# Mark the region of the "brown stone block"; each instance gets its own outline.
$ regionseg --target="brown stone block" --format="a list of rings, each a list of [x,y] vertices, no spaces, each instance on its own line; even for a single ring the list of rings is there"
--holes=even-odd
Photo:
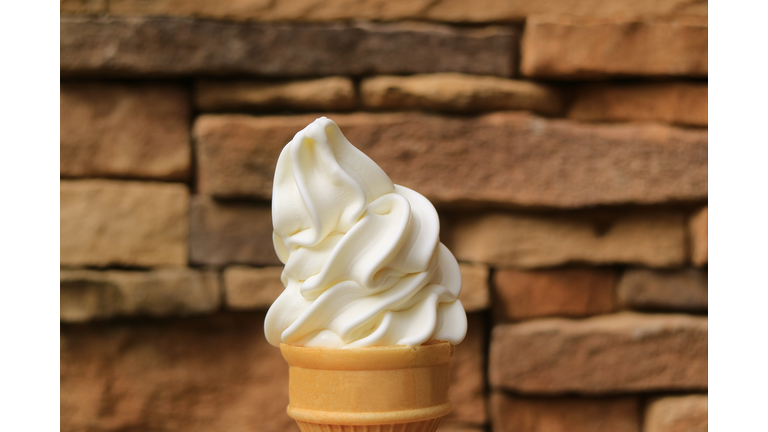
[[[487,309],[489,305],[489,289],[488,285],[489,277],[489,270],[487,266],[483,264],[473,263],[460,263],[459,266],[462,277],[462,289],[459,298],[467,312],[474,312]]]
[[[691,2],[683,0],[662,1],[646,0],[638,1],[604,0],[585,2],[576,2],[564,0],[551,1],[521,0],[512,2],[503,0],[485,0],[481,4],[459,0],[357,0],[340,2],[315,0],[281,0],[266,2],[262,0],[245,0],[234,2],[212,2],[201,0],[155,0],[150,2],[139,0],[110,0],[110,13],[129,15],[165,15],[207,17],[237,20],[274,21],[332,21],[355,20],[391,21],[404,20],[432,20],[444,22],[469,22],[474,23],[507,21],[520,22],[531,14],[556,14],[580,16],[628,16],[707,15],[707,2]]]
[[[706,18],[683,18],[663,20],[645,20],[604,19],[543,16],[528,17],[522,44],[521,70],[525,76],[560,79],[586,79],[610,76],[675,76],[706,77],[708,72],[708,27]]]
[[[685,396],[674,396],[658,398],[650,402],[646,408],[644,426],[644,432],[708,432],[708,395],[687,395]]]
[[[437,24],[411,23],[384,24],[380,23],[278,24],[199,20],[164,17],[127,17],[121,16],[91,17],[61,16],[60,29],[60,68],[63,75],[97,74],[106,75],[255,75],[279,77],[449,72],[509,76],[513,73],[517,34],[512,27],[493,26],[480,29],[455,28]]]
[[[189,315],[214,312],[219,307],[221,296],[217,273],[180,268],[178,269],[160,269],[147,272],[121,271],[62,270],[60,277],[60,316],[62,322],[79,322],[123,316],[134,316],[143,315],[156,317],[178,315]]]
[[[60,87],[61,134],[60,143],[61,156],[60,169],[62,177],[104,177],[137,178],[168,180],[184,180],[188,178],[191,164],[190,121],[190,101],[187,93],[183,88],[172,85],[150,84],[124,84],[89,82],[63,82]]]
[[[190,432],[218,430],[252,432],[298,431],[295,423],[285,412],[288,401],[288,368],[278,349],[266,343],[263,331],[264,313],[249,314],[221,314],[203,318],[149,321],[145,322],[63,326],[61,331],[60,404],[62,431],[139,431],[181,430]]]
[[[644,269],[630,269],[625,272],[618,286],[617,295],[621,304],[634,309],[659,309],[693,311],[706,311],[708,307],[708,276],[706,271],[692,269],[672,271],[656,271]]]
[[[505,110],[526,110],[549,115],[558,115],[562,110],[562,99],[560,93],[552,87],[532,82],[485,76],[478,76],[450,73],[405,76],[380,76],[364,79],[361,83],[361,96],[364,105],[369,108],[381,110],[416,110],[458,112],[475,112]]]
[[[500,269],[494,273],[494,291],[495,295],[494,310],[498,318],[505,321],[513,321],[546,316],[557,316],[580,317],[612,312],[616,309],[615,288],[618,277],[617,272],[611,269],[579,268],[565,268],[529,271]]]
[[[328,77],[316,79],[289,81],[223,80],[197,80],[195,88],[195,106],[203,111],[252,110],[270,110],[289,109],[302,111],[317,110],[343,111],[353,109],[357,103],[354,87],[351,79],[344,77]]]
[[[702,266],[707,265],[708,261],[708,207],[705,207],[694,215],[690,220],[689,227],[691,240],[692,258],[693,263],[698,266]]]
[[[600,316],[577,321],[558,318],[543,319],[517,324],[498,325],[493,329],[490,352],[489,375],[491,387],[525,393],[556,394],[572,392],[591,394],[667,390],[702,390],[707,388],[708,359],[707,318],[684,315],[646,315],[629,312]]]
[[[606,218],[593,219],[574,214],[538,215],[511,213],[485,213],[456,217],[444,237],[444,242],[459,260],[487,263],[494,266],[528,268],[554,266],[577,262],[585,262],[599,265],[619,263],[637,264],[653,267],[673,267],[682,265],[685,260],[685,220],[682,213],[667,211],[616,214]]]
[[[195,264],[220,266],[230,264],[277,265],[281,264],[273,248],[271,211],[268,205],[218,202],[207,196],[197,194],[192,200],[190,215],[190,261]]]
[[[447,422],[466,424],[482,425],[487,421],[485,391],[485,360],[486,332],[485,319],[483,315],[469,313],[468,318],[468,328],[467,335],[461,343],[455,346],[455,351],[451,363],[451,385],[449,391],[449,398],[453,405],[453,409],[443,420]]]
[[[708,87],[707,83],[683,82],[673,82],[651,83],[613,84],[593,84],[580,87],[576,92],[575,99],[569,109],[568,117],[576,120],[595,121],[655,121],[706,127],[708,123]]]
[[[231,266],[224,270],[225,301],[228,308],[235,309],[268,309],[285,288],[281,281],[282,267],[265,267],[259,268],[243,266]]]
[[[535,398],[514,396],[501,392],[493,392],[491,396],[491,412],[493,432],[640,432],[639,405],[637,397],[592,398],[566,397],[558,398]]]
[[[437,432],[484,432],[486,431],[485,427],[481,426],[473,425],[469,425],[448,421],[443,420],[437,428]]]
[[[106,266],[113,265],[146,267],[167,265],[182,266],[187,264],[187,252],[189,193],[187,187],[182,184],[96,180],[61,181],[60,190],[60,256],[61,264],[67,266]]]
[[[365,113],[332,115],[348,139],[381,166],[394,182],[419,191],[435,203],[490,203],[502,205],[542,206],[571,208],[606,204],[637,203],[645,204],[707,199],[707,132],[659,125],[592,125],[563,120],[547,120],[524,113],[500,112],[476,117],[455,117],[410,113],[371,114]],[[275,164],[280,152],[296,133],[315,119],[316,115],[282,116],[205,115],[198,118],[194,126],[199,158],[198,188],[201,192],[221,197],[270,198]]]
[[[95,14],[106,13],[108,9],[108,0],[60,0],[60,13],[85,14]]]

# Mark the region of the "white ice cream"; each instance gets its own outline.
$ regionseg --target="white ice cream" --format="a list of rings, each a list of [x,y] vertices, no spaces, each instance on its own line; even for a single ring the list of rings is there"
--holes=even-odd
[[[274,181],[272,207],[274,248],[285,267],[281,277],[286,289],[270,308],[265,321],[265,332],[269,343],[334,348],[399,345],[415,346],[430,341],[441,340],[456,344],[463,340],[467,327],[466,314],[458,298],[461,288],[461,275],[455,258],[439,240],[439,221],[434,206],[419,193],[393,183],[373,161],[349,143],[333,120],[321,117],[299,132],[286,146],[278,159]]]

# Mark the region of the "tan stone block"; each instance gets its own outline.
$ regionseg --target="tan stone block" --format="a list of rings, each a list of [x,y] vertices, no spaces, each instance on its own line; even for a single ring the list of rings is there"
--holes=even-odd
[[[685,260],[685,220],[681,213],[665,211],[643,213],[639,212],[613,215],[606,219],[601,218],[589,219],[577,214],[539,215],[512,213],[488,213],[457,217],[444,235],[444,242],[459,260],[487,263],[494,266],[527,268],[557,266],[573,262],[587,262],[593,264],[633,263],[653,267],[673,267],[682,265]]]
[[[182,184],[101,180],[77,180],[73,181],[61,181],[60,190],[60,256],[61,264],[67,266],[106,266],[113,265],[147,267],[168,265],[182,266],[187,264],[187,254],[189,195],[187,187]]]
[[[467,335],[461,343],[455,346],[455,351],[451,363],[451,385],[449,389],[449,399],[453,405],[453,409],[443,420],[448,423],[455,423],[481,425],[487,421],[485,392],[485,358],[486,334],[485,317],[481,314],[469,313],[468,317],[468,328]]]
[[[670,314],[648,315],[626,312],[576,321],[559,318],[542,319],[516,324],[497,325],[493,330],[489,358],[489,379],[492,387],[524,393],[557,394],[572,392],[588,394],[652,391],[705,390],[708,382],[708,339],[706,317]]]
[[[684,396],[671,396],[658,398],[650,402],[646,408],[644,426],[644,432],[708,432],[708,395],[686,395]]]
[[[213,272],[182,268],[180,269],[161,269],[150,271],[122,271],[62,270],[60,277],[60,316],[62,322],[79,322],[123,316],[164,316],[201,314],[212,312],[219,308],[221,295],[217,274]]]
[[[513,321],[546,316],[557,316],[580,317],[612,312],[616,309],[615,288],[618,278],[617,271],[610,269],[580,268],[566,268],[529,271],[503,269],[497,270],[494,274],[494,291],[495,295],[494,310],[500,320]]]
[[[483,426],[469,425],[442,420],[436,431],[439,432],[485,432],[486,430]]]
[[[90,82],[63,82],[60,87],[60,105],[61,121],[60,148],[61,152],[60,171],[62,177],[108,177],[171,180],[184,180],[189,177],[191,161],[190,122],[191,105],[187,92],[179,86],[155,84],[125,84]]]
[[[702,266],[707,265],[708,261],[708,207],[705,207],[694,215],[690,220],[689,227],[691,240],[692,258],[693,263],[698,266]]]
[[[235,309],[268,309],[285,288],[281,281],[282,267],[264,267],[260,268],[243,266],[231,266],[224,270],[225,301],[228,308]]]
[[[195,88],[195,104],[198,109],[205,111],[289,109],[302,110],[351,110],[357,105],[354,87],[352,81],[346,77],[326,77],[317,79],[288,81],[226,80],[197,80]]]
[[[708,72],[708,27],[706,18],[681,18],[665,20],[636,20],[581,18],[546,16],[532,16],[527,19],[522,45],[521,72],[526,76],[541,78],[571,79],[599,78],[609,76],[675,76],[706,77]]]
[[[487,76],[476,76],[451,73],[404,76],[380,76],[364,79],[361,83],[361,96],[364,105],[369,108],[383,110],[415,110],[461,112],[473,112],[503,110],[526,110],[551,115],[559,114],[562,110],[562,99],[560,93],[554,88],[538,83]]]
[[[460,205],[471,203],[569,208],[626,203],[646,204],[707,199],[707,132],[659,125],[637,124],[607,125],[586,124],[565,120],[549,120],[518,112],[499,112],[475,117],[440,116],[416,113],[339,114],[331,116],[349,140],[381,166],[394,182],[419,191],[434,203]],[[315,115],[281,116],[203,115],[193,125],[198,157],[198,189],[203,193],[221,197],[270,198],[275,164],[280,152],[296,133],[315,119]]]
[[[568,111],[568,118],[589,121],[656,121],[706,127],[708,123],[708,87],[707,83],[685,82],[669,82],[657,83],[614,84],[593,84],[580,87],[576,92],[576,96]]]
[[[510,395],[502,392],[493,392],[491,396],[491,416],[492,418],[493,432],[640,432],[639,405],[637,397],[590,398],[568,397],[544,398],[529,398]]]
[[[663,1],[649,0],[634,1],[606,0],[576,2],[564,0],[543,2],[534,0],[521,0],[512,2],[504,0],[485,0],[480,3],[460,0],[357,0],[340,2],[315,0],[281,0],[266,2],[262,0],[245,0],[234,2],[212,2],[201,0],[155,0],[150,2],[139,0],[110,0],[110,12],[115,14],[192,16],[238,20],[275,21],[316,21],[370,20],[381,21],[414,20],[432,20],[444,22],[499,22],[506,21],[521,22],[528,16],[534,14],[557,14],[577,16],[628,16],[707,15],[707,2],[689,2],[682,0]]]
[[[619,300],[623,305],[635,309],[659,309],[693,311],[706,311],[708,307],[708,276],[706,271],[692,269],[672,271],[656,271],[644,269],[630,269],[625,272],[618,286],[617,295]]]
[[[268,205],[264,204],[230,203],[218,202],[210,197],[202,195],[195,195],[192,200],[190,214],[190,261],[195,264],[219,266],[233,264],[268,265],[277,265],[281,264],[274,250],[272,240],[272,222],[271,211]]]
[[[516,28],[505,26],[490,26],[483,28],[461,28],[422,22],[386,23],[362,22],[338,22],[326,24],[236,22],[219,20],[197,20],[164,16],[127,16],[113,14],[106,16],[63,15],[60,20],[60,71],[63,76],[103,75],[136,76],[258,76],[279,78],[317,76],[456,72],[482,75],[511,76],[516,66],[518,33]]]
[[[467,312],[474,312],[487,309],[489,305],[489,289],[488,285],[489,277],[489,270],[487,266],[483,264],[473,263],[459,263],[459,267],[462,275],[462,289],[459,298]]]
[[[112,323],[96,325],[62,325],[60,367],[60,423],[62,431],[93,430],[101,431],[136,430],[152,431],[177,430],[190,432],[224,430],[232,432],[275,431],[298,431],[296,424],[285,412],[288,401],[288,368],[278,349],[268,344],[263,333],[264,313],[247,314],[221,314],[200,318],[157,320],[139,323]]]

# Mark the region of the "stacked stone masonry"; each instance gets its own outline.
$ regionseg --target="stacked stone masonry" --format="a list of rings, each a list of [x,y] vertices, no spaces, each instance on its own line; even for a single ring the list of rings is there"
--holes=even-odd
[[[707,430],[708,190],[707,1],[564,1],[353,0],[342,2],[307,0],[212,2],[197,0],[61,0],[61,14],[61,273],[61,431],[299,431],[286,412],[288,371],[278,349],[265,342],[263,324],[267,308],[283,292],[282,264],[273,250],[271,202],[274,165],[284,145],[303,127],[323,114],[337,122],[348,139],[381,166],[394,182],[421,192],[435,204],[441,219],[441,239],[459,260],[463,286],[460,299],[468,315],[468,334],[453,354],[450,397],[455,407],[437,429],[443,432],[527,432],[572,431],[662,432]]]

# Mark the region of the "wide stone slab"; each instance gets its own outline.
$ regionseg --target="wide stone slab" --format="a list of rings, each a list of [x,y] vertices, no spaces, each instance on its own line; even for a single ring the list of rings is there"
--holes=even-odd
[[[508,269],[499,269],[494,272],[494,286],[495,292],[494,311],[497,318],[504,321],[514,321],[547,316],[581,317],[612,312],[616,310],[615,288],[618,278],[617,272],[612,269],[600,269],[585,267],[536,270],[529,271]]]
[[[316,110],[344,111],[354,109],[357,103],[353,81],[346,77],[327,77],[318,79],[282,81],[250,80],[197,80],[195,87],[195,106],[203,112],[232,111],[243,110],[250,111],[283,110],[307,111]]]
[[[566,432],[640,432],[640,404],[637,397],[594,398],[564,397],[530,398],[511,395],[503,392],[494,391],[491,396],[491,418],[494,432]]]
[[[65,266],[127,266],[131,267],[182,266],[187,264],[187,241],[189,233],[189,193],[186,185],[182,184],[107,180],[62,180],[60,184],[60,263]]]
[[[568,79],[589,79],[613,76],[673,76],[706,77],[708,72],[708,27],[706,18],[683,18],[667,20],[631,20],[607,18],[598,19],[549,16],[534,16],[527,20],[522,45],[521,72],[526,76],[541,78]]]
[[[446,223],[441,234],[444,242],[459,260],[485,263],[499,267],[533,268],[555,266],[572,263],[587,263],[599,265],[618,264],[634,264],[652,267],[678,267],[684,264],[686,259],[685,215],[681,212],[671,211],[638,211],[595,214],[578,212],[553,214],[499,212],[479,213],[446,217]]]
[[[474,117],[446,116],[410,113],[370,114],[338,114],[332,116],[350,142],[369,156],[397,183],[418,191],[437,204],[490,203],[504,205],[561,207],[565,208],[624,203],[646,204],[707,199],[707,132],[650,124],[596,125],[563,120],[549,120],[520,112],[500,112]],[[293,136],[317,117],[310,115],[286,116],[205,115],[198,117],[193,128],[198,157],[198,188],[203,193],[221,197],[242,197],[270,199],[275,165],[280,152]]]
[[[61,431],[91,430],[104,432],[180,430],[192,432],[217,430],[252,432],[298,431],[296,424],[285,412],[288,401],[288,368],[278,349],[268,344],[263,333],[264,313],[246,314],[218,314],[210,317],[91,325],[63,325],[61,331],[60,381]]]
[[[190,213],[190,259],[193,264],[220,266],[232,264],[245,264],[259,266],[281,264],[274,250],[272,240],[272,219],[270,207],[264,204],[219,202],[208,196],[197,195],[192,198]]]
[[[152,271],[122,271],[62,270],[60,274],[60,317],[62,322],[82,322],[97,319],[132,316],[179,316],[210,313],[218,309],[221,301],[221,293],[217,273],[210,271],[202,271],[186,268],[177,269],[160,269]]]
[[[73,15],[60,17],[60,66],[62,74],[145,75],[215,75],[310,76],[450,72],[510,76],[514,70],[516,31],[510,27],[493,26],[480,29],[453,28],[444,25],[420,23],[381,24],[375,23],[295,24],[240,23],[165,17],[126,17],[110,16],[94,17]]]
[[[63,82],[60,87],[60,172],[62,177],[107,177],[167,180],[185,180],[189,177],[191,162],[190,122],[191,102],[186,91],[181,86],[158,84],[131,84],[88,82]]]
[[[261,267],[239,266],[230,266],[224,270],[223,277],[226,306],[231,309],[268,309],[285,288],[281,281],[282,267]]]
[[[379,76],[363,79],[360,85],[362,103],[367,108],[377,110],[413,110],[455,112],[477,112],[511,110],[526,110],[547,115],[557,115],[561,113],[563,105],[563,97],[555,88],[534,82],[493,77],[450,73],[424,74],[409,76]]]
[[[356,0],[339,2],[316,0],[278,0],[266,2],[262,0],[243,0],[235,2],[214,2],[202,0],[90,0],[61,0],[61,12],[84,13],[110,13],[128,15],[163,15],[209,17],[237,20],[276,21],[298,21],[302,22],[360,20],[385,21],[410,20],[475,23],[509,21],[521,22],[528,16],[534,14],[555,14],[581,16],[628,16],[647,17],[677,15],[707,15],[707,2],[679,0],[664,1],[644,0],[639,1],[603,0],[580,2],[565,0],[553,0],[544,2],[535,0],[520,0],[512,2],[505,0],[485,0],[481,6],[473,2],[449,0]]]
[[[620,302],[627,307],[635,309],[658,310],[706,311],[708,307],[708,275],[706,271],[695,269],[690,269],[671,271],[656,271],[645,269],[628,269],[622,277],[617,289],[617,295]]]
[[[498,325],[493,329],[489,359],[489,380],[492,387],[524,393],[557,394],[573,392],[586,394],[655,391],[706,390],[708,381],[708,346],[707,318],[687,315],[649,315],[624,312],[577,321],[557,318],[536,320],[519,324]]]
[[[568,118],[586,121],[652,121],[706,127],[708,123],[708,85],[704,83],[679,81],[681,82],[614,84],[601,83],[581,86],[576,90],[574,99],[568,111]]]

